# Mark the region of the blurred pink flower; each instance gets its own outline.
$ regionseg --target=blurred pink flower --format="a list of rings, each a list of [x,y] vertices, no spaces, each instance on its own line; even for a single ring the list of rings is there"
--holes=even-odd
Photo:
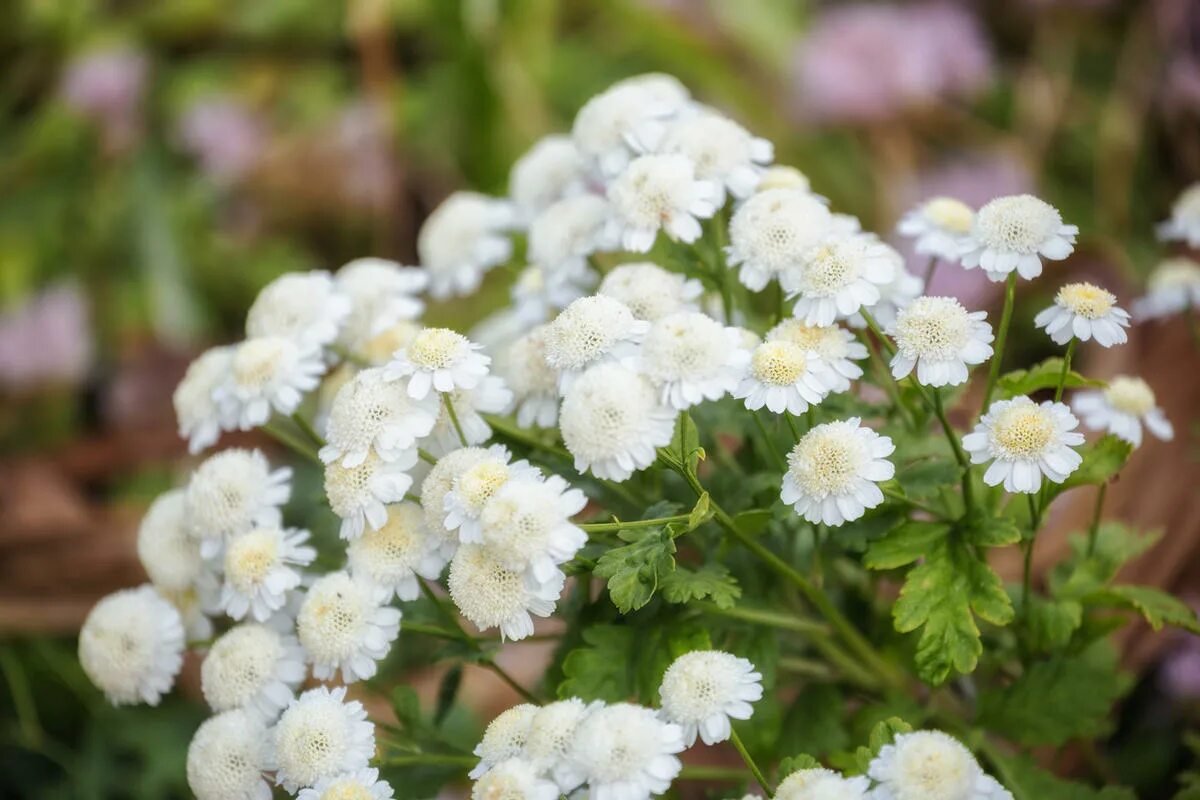
[[[359,101],[345,108],[337,120],[333,134],[334,146],[345,160],[341,177],[342,188],[347,200],[357,205],[378,210],[386,208],[391,194],[395,191],[396,170],[389,139],[389,127],[382,107],[368,101]]]
[[[222,96],[209,96],[194,103],[185,111],[178,123],[178,136],[183,147],[198,158],[202,170],[211,178],[222,183],[235,182],[257,165],[267,146],[267,134],[264,123],[257,114],[233,98]]]
[[[861,122],[888,118],[906,109],[975,93],[992,79],[992,53],[974,16],[965,8],[945,2],[928,2],[911,5],[860,4],[829,7],[816,19],[806,37],[798,43],[793,65],[796,103],[802,115],[819,120],[839,122]]]
[[[1164,691],[1174,699],[1179,701],[1200,699],[1200,637],[1190,635],[1187,640],[1178,646],[1164,658],[1159,676]]]
[[[141,124],[141,106],[149,65],[144,55],[131,49],[119,48],[107,50],[99,50],[77,56],[67,64],[61,80],[60,94],[68,106],[97,123],[101,128],[106,148],[111,151],[120,151],[130,146],[137,137]]]
[[[28,299],[22,306],[0,315],[0,385],[13,390],[28,390],[51,384],[75,385],[82,382],[90,368],[92,351],[86,300],[75,284],[63,284]]]

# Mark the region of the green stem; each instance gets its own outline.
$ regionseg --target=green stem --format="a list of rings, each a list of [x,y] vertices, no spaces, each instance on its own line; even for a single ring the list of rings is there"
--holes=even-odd
[[[962,471],[961,482],[965,514],[973,507],[974,503],[971,475],[970,462],[962,447],[957,434],[951,425],[946,415],[940,391],[934,387],[932,391],[932,399],[934,411],[952,448],[955,457]]]
[[[1029,538],[1022,543],[1023,555],[1022,604],[1022,614],[1024,626],[1028,632],[1031,609],[1030,605],[1032,590],[1032,564],[1034,548],[1040,525],[1042,509],[1034,494],[1027,494],[1027,499],[1031,520],[1031,533]]]
[[[280,427],[275,421],[272,420],[261,426],[261,430],[269,436],[310,461],[322,467],[325,466],[315,449],[309,444],[301,440],[290,432]]]
[[[689,781],[733,781],[740,782],[745,780],[746,776],[745,772],[742,768],[705,765],[684,765],[676,780]]]
[[[603,523],[583,523],[576,526],[588,533],[613,532],[629,529],[652,527],[664,525],[675,522],[687,522],[691,515],[677,515],[652,519],[621,522],[622,521]]]
[[[505,683],[525,700],[536,705],[541,705],[541,699],[518,683],[513,677],[493,660],[489,658],[480,662],[481,666],[485,667],[494,673]]]
[[[746,748],[740,737],[735,729],[731,728],[730,737],[731,742],[756,780],[766,793],[768,797],[773,797],[774,793],[774,789],[765,777]]]
[[[438,458],[423,448],[418,448],[418,455],[421,460],[429,464],[433,465],[438,462]]]
[[[992,359],[983,400],[982,413],[986,413],[1000,373],[1007,336],[1011,321],[1014,304],[1016,283],[1018,275],[1015,270],[1008,275],[1005,292],[1005,300],[999,327],[997,332],[996,345]]]
[[[1095,501],[1092,519],[1088,532],[1087,556],[1091,557],[1095,551],[1099,528],[1108,485],[1107,481],[1100,485]]]
[[[389,756],[383,758],[382,763],[388,766],[400,767],[411,766],[438,766],[473,767],[480,761],[476,756],[433,753],[420,753]]]
[[[940,520],[945,518],[942,512],[929,505],[906,496],[890,489],[880,487],[885,497],[915,509],[923,511]]]
[[[770,453],[778,468],[782,472],[786,472],[788,467],[785,459],[780,453],[775,445],[774,441],[767,429],[762,417],[765,412],[761,410],[751,413],[751,416],[759,430]]]
[[[469,446],[452,401],[448,393],[442,393],[442,400],[453,427],[457,435],[462,446],[465,447]]]
[[[785,301],[784,290],[777,280],[773,282],[774,290],[774,302],[773,325],[778,325],[783,319],[785,315]]]
[[[435,626],[412,622],[404,621],[402,624],[402,631],[410,633],[417,633],[435,637],[453,640],[462,640],[462,633],[459,631],[455,631]]]
[[[1064,392],[1066,380],[1070,370],[1072,360],[1078,340],[1073,335],[1069,342],[1064,356],[1063,363],[1055,393],[1054,402],[1060,402]]]
[[[928,294],[928,288],[939,262],[936,256],[931,256],[926,267],[924,275],[924,280],[923,291]]]
[[[865,332],[860,332],[860,338],[868,348],[871,358],[883,373],[884,379],[881,383],[901,415],[906,426],[911,429],[916,429],[916,415],[904,400],[902,391],[898,380],[894,377],[887,359],[881,355],[873,337]],[[889,354],[895,353],[890,341],[884,334],[872,316],[865,310],[860,309],[860,313],[867,322],[869,329],[885,346],[889,350]]]
[[[789,614],[780,613],[767,610],[737,606],[729,608],[722,608],[707,601],[694,604],[708,614],[798,633],[807,636],[829,636],[831,632],[829,626],[820,622]]]
[[[297,411],[292,414],[291,418],[304,435],[319,449],[325,446],[326,443],[324,439],[307,419]]]
[[[800,441],[801,435],[796,421],[789,411],[784,410],[784,416],[790,429],[794,442],[798,443]],[[811,406],[809,410],[811,411]]]

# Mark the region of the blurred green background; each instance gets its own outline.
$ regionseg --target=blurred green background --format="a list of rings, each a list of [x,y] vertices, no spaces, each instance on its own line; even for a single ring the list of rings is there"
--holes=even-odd
[[[138,517],[153,494],[178,481],[185,465],[168,398],[186,362],[205,345],[238,337],[245,310],[259,287],[284,270],[328,269],[368,253],[411,263],[419,223],[447,192],[464,186],[503,195],[511,162],[541,135],[569,129],[575,109],[614,80],[648,70],[675,73],[699,96],[776,143],[778,162],[798,166],[835,205],[886,236],[904,208],[934,193],[951,193],[977,205],[998,194],[1036,189],[1082,230],[1079,252],[1067,269],[1104,280],[1126,301],[1164,252],[1151,235],[1180,189],[1200,175],[1200,6],[1190,0],[852,4],[746,0],[275,0],[266,3],[217,0],[6,0],[0,15],[0,477],[0,797],[186,797],[182,755],[203,711],[193,691],[178,693],[162,708],[113,711],[86,681],[75,662],[73,632],[97,596],[142,579],[131,549]],[[1193,644],[1167,641],[1133,664],[1141,679],[1109,743],[1123,780],[1159,797],[1190,758],[1182,740],[1200,694],[1200,658]],[[944,268],[933,287],[979,307],[995,307],[995,286]],[[1018,320],[1017,360],[1044,357],[1051,346]],[[439,312],[461,327],[504,294],[493,287],[479,305]],[[1034,287],[1023,313],[1031,318],[1055,286]]]

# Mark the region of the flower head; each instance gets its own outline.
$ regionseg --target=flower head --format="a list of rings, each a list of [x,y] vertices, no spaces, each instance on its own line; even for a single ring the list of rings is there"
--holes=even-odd
[[[650,262],[635,262],[618,265],[606,273],[597,290],[597,294],[616,299],[626,305],[636,319],[652,322],[679,311],[696,310],[696,300],[703,294],[703,288],[699,280],[686,278],[683,274],[671,272]]]
[[[1073,410],[1081,416],[1086,427],[1111,433],[1136,447],[1140,446],[1143,437],[1142,424],[1154,435],[1161,440],[1170,441],[1174,434],[1173,427],[1156,403],[1155,393],[1142,378],[1121,375],[1112,379],[1105,390],[1080,392],[1075,395],[1072,401]]]
[[[783,476],[781,497],[784,502],[793,506],[796,512],[810,522],[838,526],[861,517],[867,509],[874,508],[883,502],[884,496],[877,483],[891,479],[895,473],[895,466],[886,458],[896,450],[892,440],[862,425],[858,418],[816,425],[804,435],[788,455],[788,469]]]
[[[1074,431],[1079,422],[1065,404],[1048,401],[1038,405],[1027,397],[1020,396],[1013,399],[994,401],[973,432],[963,437],[962,443],[976,465],[991,461],[983,479],[988,486],[1003,484],[1007,492],[1035,494],[1040,488],[1042,475],[1055,483],[1062,483],[1082,462],[1082,457],[1072,448],[1084,442],[1083,434]]]
[[[401,458],[404,452],[414,447],[417,439],[429,435],[435,424],[438,414],[436,397],[427,395],[418,400],[411,397],[409,389],[401,382],[387,380],[384,369],[370,368],[357,373],[338,390],[329,411],[325,430],[327,443],[320,451],[320,458],[326,462],[339,461],[343,467],[353,468],[363,463],[372,451],[387,462]]]
[[[729,267],[739,267],[739,281],[753,291],[762,291],[769,281],[797,268],[808,251],[829,236],[833,218],[824,203],[806,191],[781,188],[759,191],[735,209],[729,226],[730,244],[726,249]]]
[[[727,327],[701,312],[683,311],[661,318],[654,322],[644,342],[636,363],[638,370],[658,388],[662,403],[678,410],[684,410],[707,400],[717,400],[736,389],[750,359],[749,352],[741,347],[741,335],[737,329]]]
[[[381,604],[384,597],[374,585],[354,580],[347,572],[334,572],[319,578],[306,592],[296,622],[298,638],[312,661],[314,677],[324,680],[332,679],[340,668],[343,682],[348,683],[373,677],[377,670],[377,662],[386,656],[399,631],[401,611]]]
[[[450,490],[443,499],[446,512],[444,523],[447,530],[458,530],[459,541],[480,543],[479,516],[484,507],[494,494],[510,480],[540,480],[540,472],[524,460],[513,462],[509,452],[503,445],[493,445],[488,450],[488,455],[462,470],[454,479]]]
[[[648,74],[621,81],[588,101],[577,113],[572,128],[572,138],[576,148],[591,171],[606,179],[615,177],[626,167],[635,154],[656,149],[664,137],[666,121],[684,109],[690,100],[688,91],[674,77],[658,74]]]
[[[323,270],[301,273],[287,273],[277,278],[262,289],[248,311],[246,319],[246,334],[248,338],[275,337],[290,339],[302,348],[323,347],[333,343],[339,336],[341,326],[351,312],[352,304],[350,298],[336,290],[332,276]]]
[[[580,512],[588,501],[580,490],[571,488],[561,477],[552,476],[544,480],[527,477],[511,479],[498,488],[483,507],[478,521],[479,539],[490,547],[492,553],[504,567],[515,570],[528,570],[537,583],[555,580],[558,566],[571,560],[587,542],[587,535],[570,521],[570,517]]]
[[[388,507],[388,520],[377,530],[370,530],[350,542],[347,548],[348,567],[355,581],[383,589],[389,599],[393,594],[401,600],[408,601],[415,600],[420,594],[418,577],[434,580],[438,578],[447,560],[441,549],[442,539],[429,531],[421,507],[407,500]]]
[[[582,157],[568,135],[549,135],[538,141],[514,163],[509,175],[509,196],[520,219],[527,222],[559,200],[582,192],[586,185],[585,169]]]
[[[1012,795],[981,769],[972,754],[956,739],[939,731],[918,731],[896,735],[895,742],[884,746],[870,764],[867,775],[877,784],[872,793],[882,800],[1011,800]]]
[[[798,265],[781,273],[780,280],[784,289],[797,297],[793,313],[810,325],[830,325],[837,319],[844,319],[878,302],[882,295],[881,288],[893,280],[896,267],[890,248],[869,235],[858,234],[833,238],[806,251]]]
[[[263,336],[247,339],[234,347],[228,371],[223,381],[215,387],[213,395],[229,427],[236,425],[244,430],[265,424],[273,411],[285,416],[292,414],[298,407],[305,393],[315,388],[326,369],[319,348],[300,344],[291,339],[278,336]]]
[[[318,687],[305,692],[298,698],[292,700],[269,734],[275,757],[276,781],[292,794],[302,787],[313,786],[323,779],[366,768],[375,752],[375,729],[361,703],[357,701],[346,701],[346,687]]]
[[[154,500],[139,525],[137,544],[138,558],[153,584],[163,591],[184,591],[196,584],[205,568],[198,541],[190,534],[186,513],[185,490],[175,489],[164,493]]]
[[[593,194],[580,194],[557,201],[545,209],[530,222],[527,253],[531,262],[544,268],[554,275],[569,276],[579,280],[587,270],[586,258],[595,252],[614,249],[609,222],[611,211],[609,204],[603,197]]]
[[[531,719],[521,756],[533,765],[541,774],[545,774],[555,781],[562,793],[568,794],[581,784],[584,778],[569,757],[579,727],[590,712],[602,706],[598,703],[587,704],[578,698],[570,698],[548,704],[538,709]]]
[[[469,772],[469,778],[478,778],[500,763],[522,755],[529,732],[531,721],[540,708],[532,703],[521,703],[502,712],[489,723],[480,742],[476,746],[472,752],[482,760]]]
[[[642,800],[652,795],[665,793],[682,766],[676,754],[687,748],[682,728],[678,725],[661,720],[653,710],[626,703],[619,703],[596,709],[587,715],[577,730],[570,757],[587,781],[591,797]]]
[[[961,262],[965,268],[981,267],[992,281],[1002,282],[1015,270],[1024,278],[1031,280],[1042,273],[1042,258],[1059,261],[1072,253],[1078,231],[1077,226],[1064,224],[1059,211],[1034,195],[1024,194],[996,198],[984,205],[976,214],[971,233],[961,250]]]
[[[1173,205],[1170,218],[1158,226],[1158,236],[1165,241],[1186,241],[1191,248],[1200,248],[1200,183],[1189,185],[1180,195]]]
[[[354,351],[365,346],[377,336],[400,322],[420,317],[425,304],[415,296],[427,286],[427,275],[419,269],[403,267],[396,262],[378,258],[360,258],[347,263],[336,273],[335,282],[338,291],[350,299],[351,311],[343,326],[340,342]]]
[[[892,375],[898,379],[904,378],[916,368],[918,382],[924,385],[938,387],[965,383],[968,377],[968,365],[981,364],[991,357],[993,334],[986,320],[986,312],[969,312],[953,297],[919,297],[900,312],[889,331],[896,341],[896,352],[891,361]]]
[[[231,709],[205,720],[196,731],[187,750],[186,769],[188,785],[198,800],[270,800],[272,794],[263,774],[269,767],[269,744],[265,721],[249,709]]]
[[[290,528],[284,529],[274,526],[265,526],[236,535],[227,542],[223,562],[224,579],[219,602],[221,608],[233,619],[240,620],[249,615],[261,623],[285,606],[289,592],[299,586],[302,578],[300,568],[308,566],[316,558],[316,550],[306,544],[309,538],[308,531]]]
[[[682,154],[694,162],[697,178],[715,183],[720,194],[719,203],[723,202],[726,189],[736,198],[745,198],[754,192],[765,165],[769,164],[774,156],[774,147],[769,141],[753,135],[731,119],[712,111],[703,111],[697,114],[679,116],[667,127],[660,152]]]
[[[638,157],[625,168],[607,188],[613,216],[610,225],[613,233],[619,233],[622,248],[635,252],[649,252],[661,228],[674,241],[692,243],[700,237],[702,230],[699,220],[712,217],[720,202],[720,192],[716,183],[696,177],[694,162],[685,156],[676,154],[657,154]]]
[[[552,614],[566,579],[562,572],[556,570],[549,580],[540,583],[527,572],[507,569],[491,547],[477,544],[464,544],[457,551],[451,562],[447,587],[454,602],[461,614],[481,631],[496,627],[500,629],[502,638],[517,641],[533,634],[532,616],[547,617]]]
[[[387,380],[408,379],[407,392],[414,400],[423,400],[432,390],[441,393],[474,388],[487,374],[491,358],[479,352],[483,346],[474,343],[455,331],[444,328],[424,328],[407,345],[396,352],[392,361],[384,369],[383,377]]]
[[[810,326],[795,317],[783,320],[766,334],[766,341],[791,341],[807,352],[815,352],[830,369],[832,391],[847,391],[850,387],[850,381],[860,378],[863,374],[862,368],[852,362],[868,358],[867,347],[856,340],[851,332],[838,326]]]
[[[222,543],[228,538],[258,526],[278,526],[282,518],[280,508],[290,497],[291,468],[284,467],[273,471],[261,451],[233,448],[211,455],[195,470],[186,488],[185,513],[192,533],[201,543],[201,554],[207,558],[216,557]]]
[[[491,457],[491,450],[481,447],[466,447],[452,450],[438,459],[421,485],[420,502],[427,528],[440,542],[440,550],[447,558],[451,557],[457,548],[459,539],[456,530],[446,527],[446,513],[445,498],[452,488],[457,477],[464,471],[473,465]]]
[[[525,761],[518,758],[514,758],[499,763],[478,779],[472,788],[471,800],[557,800],[559,793],[556,784],[542,777]]]
[[[1058,344],[1065,344],[1074,338],[1084,341],[1093,339],[1104,348],[1125,342],[1128,338],[1124,328],[1129,326],[1129,313],[1116,306],[1116,297],[1108,291],[1089,283],[1071,283],[1063,286],[1056,295],[1054,304],[1038,314],[1035,320],[1035,325],[1046,330],[1051,339]]]
[[[89,613],[80,631],[78,650],[79,659],[85,673],[113,705],[144,703],[156,706],[162,695],[170,690],[181,667],[184,644],[184,629],[179,612],[150,585],[118,591],[101,599]]]
[[[773,413],[781,414],[785,411],[795,414],[804,413],[810,405],[817,405],[829,394],[835,381],[829,368],[815,351],[804,349],[801,345],[785,340],[774,340],[758,344],[752,353],[748,369],[732,396],[743,400],[747,409],[756,410],[765,407]]]
[[[556,425],[558,414],[558,373],[546,360],[548,325],[539,325],[524,334],[508,345],[502,356],[497,359],[497,371],[514,394],[516,418],[517,425],[524,428],[534,427],[551,428]]]
[[[373,768],[364,768],[321,779],[312,787],[302,789],[297,796],[297,800],[391,800],[394,796],[392,786],[380,778],[378,770]]]
[[[472,293],[478,288],[486,272],[509,259],[512,253],[512,243],[505,232],[513,223],[513,211],[507,203],[476,193],[459,191],[446,198],[425,221],[418,234],[417,250],[421,265],[429,277],[429,291],[432,297],[439,299]]]
[[[811,768],[796,771],[784,778],[779,784],[774,795],[777,800],[866,800],[871,780],[865,776],[858,776],[847,778],[836,772],[823,768]]]
[[[378,531],[388,519],[387,505],[401,501],[414,481],[407,471],[417,463],[417,452],[407,451],[395,461],[385,461],[373,453],[355,467],[346,467],[336,461],[325,466],[325,493],[333,512],[342,519],[340,534],[343,539],[351,540],[361,535],[366,525]]]
[[[575,300],[550,323],[546,331],[546,360],[549,366],[559,371],[561,389],[565,391],[583,371],[595,365],[632,358],[649,328],[649,323],[635,319],[630,309],[621,302],[606,295],[593,295]]]
[[[751,662],[722,651],[709,650],[686,653],[675,660],[665,672],[660,689],[663,717],[682,728],[684,742],[691,747],[698,733],[704,743],[710,745],[727,740],[731,732],[730,719],[748,720],[754,711],[750,705],[763,697],[762,677]]]
[[[1200,309],[1200,264],[1188,257],[1178,257],[1165,260],[1150,274],[1147,295],[1134,301],[1133,311],[1140,320],[1165,317],[1183,312],[1189,309]]]
[[[224,416],[214,394],[217,388],[224,383],[231,369],[234,347],[223,346],[208,349],[190,364],[183,378],[174,391],[172,398],[180,437],[188,440],[189,452],[195,454],[215,443],[223,427]]]
[[[572,267],[562,270],[536,264],[531,264],[520,271],[511,287],[512,307],[502,319],[510,319],[522,329],[530,325],[547,321],[573,301],[589,293],[586,287],[591,283],[591,276],[581,269]],[[481,339],[477,327],[472,334]]]
[[[235,627],[220,636],[205,657],[201,667],[201,687],[206,701],[216,713],[242,707],[255,712],[265,721],[273,721],[292,699],[294,691],[306,678],[305,654],[294,635],[279,632],[268,625],[246,623]]]
[[[975,213],[971,207],[959,200],[949,197],[939,196],[927,200],[903,216],[897,226],[897,231],[902,235],[914,240],[915,253],[949,261],[957,261],[968,239],[974,223]]]

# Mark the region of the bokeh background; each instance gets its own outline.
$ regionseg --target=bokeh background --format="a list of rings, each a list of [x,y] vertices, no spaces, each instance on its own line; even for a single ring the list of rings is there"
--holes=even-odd
[[[1200,2],[1185,0],[834,3],[724,0],[156,0],[6,0],[0,26],[0,797],[184,798],[183,754],[202,713],[191,664],[178,691],[161,708],[109,709],[76,666],[74,635],[97,597],[144,579],[134,553],[137,520],[154,494],[180,482],[190,463],[176,434],[169,396],[189,359],[209,344],[237,339],[244,313],[259,287],[283,271],[335,267],[357,256],[378,255],[411,263],[420,221],[447,193],[463,186],[503,195],[511,162],[542,134],[568,129],[576,108],[615,79],[651,70],[675,73],[699,96],[776,143],[777,161],[799,167],[834,205],[886,235],[905,208],[933,194],[950,194],[976,205],[998,195],[1036,190],[1082,230],[1076,255],[1034,286],[1023,285],[1010,353],[1012,367],[1053,354],[1052,346],[1030,323],[1062,279],[1085,276],[1114,289],[1126,305],[1167,250],[1152,234],[1180,189],[1200,177]],[[1103,378],[1125,371],[1147,377],[1177,429],[1175,442],[1144,446],[1110,494],[1109,513],[1166,534],[1129,577],[1200,598],[1200,483],[1197,479],[1200,351],[1183,318],[1139,327],[1125,349],[1082,348],[1083,369]],[[1200,645],[1193,639],[1135,631],[1122,643],[1134,688],[1102,746],[1120,778],[1146,797],[1170,796],[1173,774],[1197,759],[1186,731],[1200,719]],[[999,287],[974,272],[941,268],[932,288],[996,312]],[[505,273],[496,271],[479,299],[431,312],[463,330],[504,299]],[[1090,514],[1091,496],[1056,505],[1038,561],[1053,562],[1064,534]],[[467,736],[512,698],[481,678],[467,696],[478,715],[457,721]],[[1041,754],[1065,772],[1088,758],[1085,753]],[[296,504],[314,504],[316,491],[300,492]]]

